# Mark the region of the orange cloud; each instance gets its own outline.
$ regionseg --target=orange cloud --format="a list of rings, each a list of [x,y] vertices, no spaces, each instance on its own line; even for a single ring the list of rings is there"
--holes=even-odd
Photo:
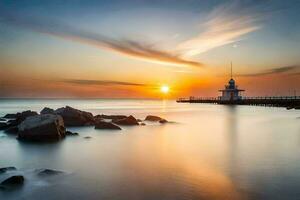
[[[30,29],[34,31],[54,36],[61,38],[83,43],[95,46],[99,48],[108,50],[119,53],[124,55],[143,60],[155,63],[162,64],[174,65],[179,66],[187,66],[200,67],[204,65],[199,62],[186,59],[180,57],[180,56],[164,51],[155,49],[151,46],[146,44],[135,41],[129,40],[119,40],[113,39],[108,37],[67,26],[67,25],[47,20],[35,19],[31,19],[25,18],[21,16],[13,16],[2,12],[0,15],[0,21],[8,24]]]

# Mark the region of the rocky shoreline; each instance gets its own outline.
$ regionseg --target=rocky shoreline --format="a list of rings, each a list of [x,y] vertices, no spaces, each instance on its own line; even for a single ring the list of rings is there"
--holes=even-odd
[[[65,138],[67,136],[76,136],[80,134],[74,133],[66,129],[69,127],[93,126],[97,129],[122,130],[121,126],[144,126],[146,125],[145,121],[156,122],[162,124],[167,123],[167,120],[157,116],[149,115],[143,120],[135,118],[134,116],[118,115],[105,115],[103,114],[94,116],[92,113],[76,109],[69,106],[63,107],[55,110],[47,107],[43,108],[39,113],[29,110],[12,114],[7,114],[0,118],[0,130],[4,130],[5,133],[15,135],[17,139],[23,141],[46,142],[58,141]]]
[[[92,113],[76,109],[69,106],[66,106],[55,110],[47,107],[43,108],[39,113],[29,110],[12,114],[7,114],[0,118],[0,130],[4,130],[6,134],[14,135],[19,141],[44,142],[55,142],[64,139],[65,137],[78,136],[79,134],[68,130],[67,128],[72,127],[92,126],[96,129],[102,130],[106,129],[111,130],[118,131],[122,130],[121,126],[146,126],[146,121],[163,124],[169,121],[157,116],[149,115],[143,120],[137,119],[133,116],[119,115],[106,115],[102,114],[93,116]],[[15,168],[17,167],[10,166],[6,167],[0,168],[0,175],[10,175],[0,182],[0,190],[13,190],[22,187],[27,178]],[[51,169],[40,169],[35,171],[36,175],[42,178],[45,177],[63,174],[65,172]],[[90,135],[83,138],[86,139],[91,139]]]

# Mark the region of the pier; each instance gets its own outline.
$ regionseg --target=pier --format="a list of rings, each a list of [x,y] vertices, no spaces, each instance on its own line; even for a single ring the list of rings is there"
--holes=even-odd
[[[186,98],[181,98],[177,99],[178,104],[179,103],[204,103],[219,104],[240,105],[250,105],[265,106],[269,106],[284,107],[291,108],[300,107],[300,96],[267,96],[263,97],[242,97],[238,99],[233,100],[225,100],[221,98],[223,97],[211,98],[198,98],[194,97]]]
[[[214,98],[197,98],[192,96],[188,98],[181,98],[177,99],[178,104],[179,103],[205,103],[218,104],[239,105],[250,105],[267,106],[286,107],[289,109],[295,108],[300,109],[300,96],[275,96],[253,97],[246,97],[242,96],[242,92],[246,91],[243,89],[239,89],[234,80],[232,74],[232,62],[231,64],[231,72],[230,79],[228,82],[228,84],[223,87],[225,88],[218,91],[221,92],[221,96]]]

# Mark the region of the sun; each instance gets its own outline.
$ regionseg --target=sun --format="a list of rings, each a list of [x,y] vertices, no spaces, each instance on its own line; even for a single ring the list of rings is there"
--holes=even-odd
[[[161,92],[165,94],[169,93],[170,88],[168,87],[170,86],[164,85],[162,87],[161,85],[161,89],[160,87]]]

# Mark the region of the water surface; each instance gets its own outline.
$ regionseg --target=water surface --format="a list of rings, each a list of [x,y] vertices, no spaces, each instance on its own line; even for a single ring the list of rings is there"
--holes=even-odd
[[[43,144],[22,143],[16,140],[14,136],[10,136],[0,131],[0,166],[16,166],[19,174],[23,174],[26,180],[24,186],[18,190],[5,192],[0,191],[0,199],[87,199],[147,200],[236,199],[300,199],[300,111],[281,108],[246,106],[230,106],[203,104],[178,104],[172,101],[134,100],[0,100],[0,115],[31,109],[39,112],[45,106],[56,108],[67,105],[97,114],[131,114],[142,119],[149,114],[159,115],[174,123],[161,125],[156,123],[147,123],[147,126],[129,127],[122,127],[123,131],[96,130],[92,127],[72,128],[71,130],[80,133],[79,137],[69,137],[59,143]],[[65,174],[46,178],[37,177],[35,169],[48,168],[62,170]],[[12,172],[0,176],[0,181],[9,175],[17,172]],[[88,135],[91,139],[84,139]]]

